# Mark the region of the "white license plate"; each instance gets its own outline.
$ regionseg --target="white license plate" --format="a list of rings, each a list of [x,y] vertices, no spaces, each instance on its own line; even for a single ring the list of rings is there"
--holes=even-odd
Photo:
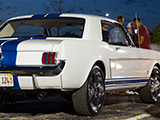
[[[0,86],[6,87],[10,86],[8,87],[12,87],[14,85],[13,82],[13,78],[12,74],[4,73],[0,73]]]

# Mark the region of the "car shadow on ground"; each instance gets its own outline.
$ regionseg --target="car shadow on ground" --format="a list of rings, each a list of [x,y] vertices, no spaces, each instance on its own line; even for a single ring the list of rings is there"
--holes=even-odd
[[[29,115],[31,116],[35,116],[39,114],[53,114],[57,115],[57,113],[60,113],[72,115],[72,116],[77,114],[74,109],[72,102],[70,102],[64,99],[62,96],[58,95],[57,96],[49,97],[44,98],[43,100],[33,99],[24,99],[20,101],[16,101],[18,102],[14,104],[11,104],[11,102],[8,102],[0,111],[2,113],[14,113],[15,115],[20,113],[21,114]],[[134,109],[138,109],[137,106],[137,104],[140,108],[140,106],[144,106],[144,103],[141,102],[138,95],[126,95],[112,94],[107,94],[106,97],[104,105],[104,109],[111,109],[108,111],[113,111],[114,115],[116,113],[115,108],[121,110],[127,110],[125,109],[130,107],[129,106]],[[160,112],[156,113],[151,113],[154,111],[158,110],[159,107],[160,109],[160,103],[153,105],[150,106],[152,107],[147,107],[143,110],[147,113],[148,113],[157,118],[160,118],[159,114]],[[101,117],[104,117],[109,114],[102,110]],[[149,105],[151,104],[146,104],[146,106]],[[113,105],[115,106],[112,106]],[[112,116],[112,113],[111,114]]]
[[[136,95],[131,94],[133,95],[122,93],[120,94],[106,94],[106,99],[104,104],[107,105],[115,104],[122,103],[130,102],[131,103],[141,103],[140,99],[139,99],[138,95],[134,94]]]
[[[134,107],[134,105],[138,105],[137,108],[138,107],[142,106],[142,110],[144,107],[144,113],[151,114],[149,115],[159,119],[160,117],[160,100],[155,104],[146,103],[142,103],[138,95],[135,94],[135,95],[126,94],[122,93],[122,95],[116,94],[111,94],[113,95],[108,94],[106,95],[105,106],[115,104],[120,104],[118,105],[125,103],[132,104]],[[124,106],[123,106],[124,108],[126,107]],[[135,110],[136,108],[136,107],[134,108]],[[121,109],[123,109],[122,107]],[[142,112],[141,114],[143,114]]]
[[[136,95],[125,94],[121,95],[117,94],[111,94],[113,95],[107,94],[106,97],[104,108],[105,106],[107,109],[107,105],[110,106],[109,108],[113,109],[114,113],[116,113],[117,116],[118,114],[117,110],[125,112],[128,114],[129,114],[131,110],[134,113],[138,115],[142,114],[146,114],[146,113],[150,115],[150,117],[157,119],[159,119],[160,117],[160,99],[157,104],[144,103],[140,100],[139,96],[135,94]],[[110,109],[110,115],[112,115],[112,111]],[[105,114],[107,113],[103,113],[103,115]]]
[[[160,118],[160,100],[159,102],[155,104],[150,104],[153,105],[144,111],[149,114],[150,114],[150,115],[155,117],[156,118]]]
[[[75,115],[77,114],[74,109],[72,102],[66,100],[61,96],[59,95],[55,95],[57,96],[47,97],[41,100],[35,99],[24,99],[20,101],[17,101],[17,103],[13,103],[9,102],[2,108],[1,107],[0,112],[9,113],[30,113],[31,115],[35,115],[41,113],[47,114],[63,112],[68,114]],[[117,94],[109,95],[111,94],[106,94],[106,97],[104,105],[105,106],[113,104],[117,104],[127,102],[142,102],[138,99],[137,99],[136,95],[121,95]]]
[[[0,112],[9,113],[30,113],[31,115],[35,115],[40,113],[47,114],[63,112],[69,114],[74,114],[72,115],[76,114],[76,113],[73,106],[72,102],[70,102],[64,99],[63,97],[59,96],[54,96],[52,97],[47,97],[42,100],[34,99],[24,99],[20,101],[16,101],[18,102],[11,104],[13,103],[9,102],[0,110]]]

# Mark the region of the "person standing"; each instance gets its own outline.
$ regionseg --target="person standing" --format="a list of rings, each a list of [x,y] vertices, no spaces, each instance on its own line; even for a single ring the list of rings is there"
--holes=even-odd
[[[103,36],[103,41],[107,42],[108,44],[109,40],[109,32],[107,28],[108,28],[108,25],[104,24],[102,24],[102,36],[103,34],[102,38]]]
[[[123,35],[122,34],[122,33],[119,28],[118,26],[113,26],[113,29],[110,30],[109,37],[109,41],[113,44],[119,44],[123,45],[124,44],[124,40],[125,40]],[[116,18],[116,21],[120,23],[122,26],[124,22],[124,17],[120,15]]]
[[[120,15],[118,17],[117,15],[116,21],[118,21],[122,26],[124,22],[124,17]]]
[[[138,46],[140,45],[141,48],[147,49],[151,49],[150,43],[151,44],[150,40],[150,36],[148,30],[146,26],[142,24],[142,22],[140,18],[134,18],[132,21],[134,27],[138,29],[139,29],[136,35],[135,36],[135,40],[134,41],[137,47]]]
[[[132,24],[132,22],[129,22],[127,26],[125,27],[129,33],[129,34],[131,37],[134,42],[135,35],[134,28]]]

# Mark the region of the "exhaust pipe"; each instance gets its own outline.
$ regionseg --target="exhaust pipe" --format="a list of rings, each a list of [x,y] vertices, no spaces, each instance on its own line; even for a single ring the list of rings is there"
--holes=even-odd
[[[39,96],[37,96],[39,100],[42,100],[47,94],[47,92],[41,92],[41,93],[37,95]]]

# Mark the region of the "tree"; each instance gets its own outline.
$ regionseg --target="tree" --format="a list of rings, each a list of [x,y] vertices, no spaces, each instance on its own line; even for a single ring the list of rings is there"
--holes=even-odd
[[[67,2],[64,0],[51,0],[49,1],[50,5],[51,6],[49,6],[45,4],[43,5],[44,7],[45,13],[63,13],[61,12],[69,13],[74,12],[74,10],[78,9],[76,8],[81,8],[76,5],[81,1],[79,0],[74,0],[75,2],[74,1],[73,6],[72,4],[70,8],[66,10],[65,7],[66,9],[66,5],[64,8],[63,4],[64,6],[64,2]]]
[[[160,22],[159,25],[152,28],[152,32],[150,33],[151,43],[159,44],[160,46]]]
[[[63,9],[66,8],[66,3],[64,7],[64,3],[67,1],[63,0],[51,0],[49,1],[50,5],[51,6],[49,6],[45,4],[43,6],[45,11],[43,12],[48,13],[64,13],[62,12],[66,13],[70,13],[74,11],[78,8],[80,9],[81,8],[76,5],[80,2],[80,0],[74,0],[74,3],[70,6],[72,7],[68,7],[70,8],[66,10],[67,9]],[[61,27],[57,27],[54,29],[52,29],[55,33],[58,37],[59,36]],[[69,5],[68,2],[67,5]]]

